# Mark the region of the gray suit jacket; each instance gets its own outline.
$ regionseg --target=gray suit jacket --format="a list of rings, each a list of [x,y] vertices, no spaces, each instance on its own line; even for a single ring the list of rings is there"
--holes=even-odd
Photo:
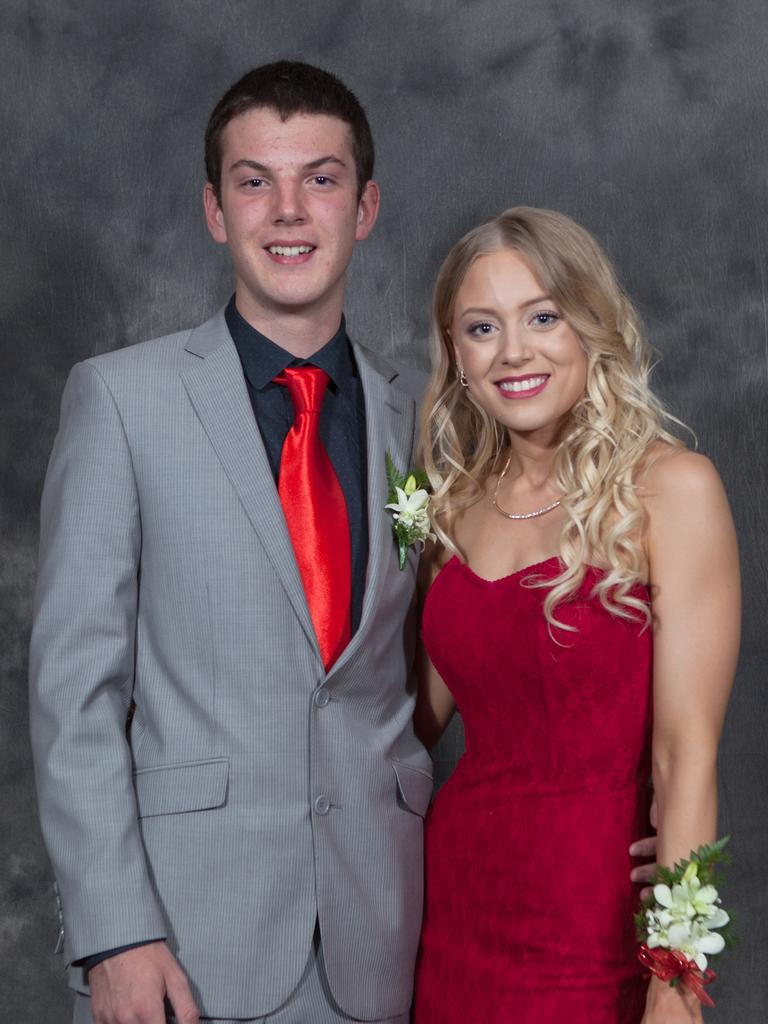
[[[203,1015],[227,1018],[262,1016],[274,1010],[296,986],[308,956],[315,919],[319,920],[329,980],[337,1002],[351,1016],[366,1019],[402,1014],[409,1006],[422,905],[422,826],[432,787],[431,761],[411,729],[413,694],[407,687],[412,641],[416,555],[401,573],[386,512],[385,451],[404,469],[411,460],[415,430],[414,402],[374,365],[375,356],[355,347],[366,406],[370,551],[362,621],[348,648],[325,675],[286,526],[233,343],[221,312],[199,328],[88,360],[72,369],[43,495],[40,560],[31,656],[31,719],[41,818],[61,897],[67,960],[164,935],[189,977]],[[126,717],[132,699],[137,711],[126,736]],[[80,972],[72,971],[72,983],[85,992]]]

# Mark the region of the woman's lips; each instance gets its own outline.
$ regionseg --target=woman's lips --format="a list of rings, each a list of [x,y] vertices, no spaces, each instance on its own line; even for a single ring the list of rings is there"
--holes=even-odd
[[[539,394],[546,386],[549,380],[549,374],[532,374],[524,376],[505,378],[494,383],[503,398],[513,400],[529,398]]]

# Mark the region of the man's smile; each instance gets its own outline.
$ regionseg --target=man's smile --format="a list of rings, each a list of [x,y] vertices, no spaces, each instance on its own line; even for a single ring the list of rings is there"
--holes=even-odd
[[[294,264],[307,262],[317,247],[308,242],[302,241],[275,241],[268,244],[263,248],[274,261],[285,264]]]

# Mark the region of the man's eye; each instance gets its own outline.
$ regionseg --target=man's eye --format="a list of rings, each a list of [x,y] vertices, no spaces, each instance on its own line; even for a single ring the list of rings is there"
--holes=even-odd
[[[330,184],[331,179],[324,175],[316,175],[313,179],[314,183],[320,185]]]
[[[264,180],[260,178],[250,178],[245,181],[244,184],[247,188],[259,188],[264,186]]]

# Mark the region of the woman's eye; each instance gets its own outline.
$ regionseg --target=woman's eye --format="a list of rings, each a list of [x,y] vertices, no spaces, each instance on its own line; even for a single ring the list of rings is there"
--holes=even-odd
[[[471,325],[468,328],[468,335],[475,337],[481,337],[489,335],[493,330],[493,324],[486,322],[479,322]]]
[[[532,326],[546,327],[553,326],[560,319],[559,315],[553,312],[538,312],[532,317],[531,322]]]

